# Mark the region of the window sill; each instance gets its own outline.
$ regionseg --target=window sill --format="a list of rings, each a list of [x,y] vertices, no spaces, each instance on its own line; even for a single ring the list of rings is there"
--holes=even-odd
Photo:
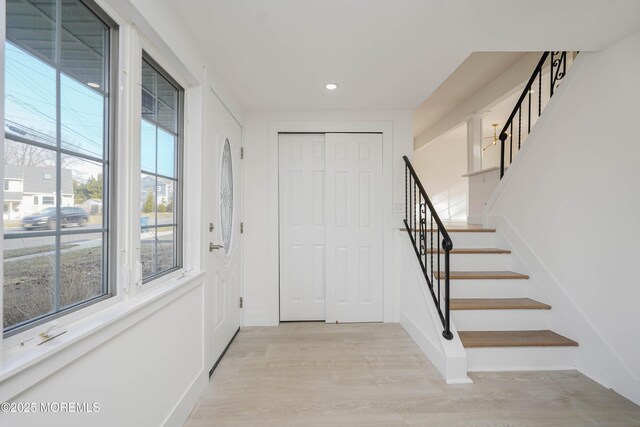
[[[108,341],[123,331],[195,288],[202,283],[204,272],[200,271],[175,278],[167,278],[146,291],[140,293],[133,298],[119,302],[70,324],[52,331],[51,336],[66,330],[65,333],[41,345],[32,344],[24,346],[18,345],[5,349],[3,356],[3,365],[0,371],[0,402],[8,400],[92,350]]]

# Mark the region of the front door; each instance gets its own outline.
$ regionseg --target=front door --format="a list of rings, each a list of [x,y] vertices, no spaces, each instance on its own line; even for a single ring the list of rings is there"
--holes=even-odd
[[[208,90],[206,110],[207,111],[204,155],[205,159],[204,173],[206,182],[204,199],[205,221],[203,233],[206,237],[205,244],[207,280],[205,294],[207,311],[206,346],[207,362],[210,369],[214,365],[240,326],[240,308],[239,304],[241,280],[240,197],[240,166],[241,128],[214,93]]]

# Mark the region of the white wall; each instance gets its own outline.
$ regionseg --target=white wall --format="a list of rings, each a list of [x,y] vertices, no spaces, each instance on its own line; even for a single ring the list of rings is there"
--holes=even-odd
[[[91,337],[87,338],[43,363],[59,365],[59,369],[19,394],[14,395],[10,392],[33,375],[37,375],[42,366],[34,366],[20,375],[3,383],[2,401],[38,404],[36,413],[0,413],[0,425],[7,426],[61,425],[68,426],[129,426],[133,427],[170,425],[181,426],[207,382],[208,368],[204,366],[203,329],[204,312],[203,307],[204,285],[201,279],[119,321],[111,324]],[[79,404],[99,404],[98,413],[46,413],[40,409],[40,403],[54,403],[73,402]],[[93,349],[87,341],[103,341]]]
[[[415,256],[415,250],[405,231],[398,230],[394,233],[397,238],[397,250],[401,267],[400,277],[402,301],[400,311],[400,323],[406,331],[434,365],[448,384],[459,384],[472,382],[467,375],[467,357],[455,325],[451,325],[453,336],[453,340],[448,340],[443,337],[443,327],[436,305],[430,292],[420,265]]]
[[[404,214],[404,168],[403,155],[412,156],[412,113],[408,111],[393,112],[369,112],[334,111],[330,112],[260,112],[246,113],[243,136],[245,150],[244,177],[244,218],[245,230],[243,243],[245,264],[244,271],[244,325],[277,325],[279,319],[278,304],[278,249],[277,210],[275,218],[270,214],[277,205],[277,144],[273,152],[273,129],[278,126],[280,130],[300,128],[303,124],[313,129],[317,122],[317,131],[324,131],[330,128],[336,131],[346,131],[358,128],[387,129],[390,146],[384,155],[385,165],[391,166],[392,188],[391,200],[385,200],[385,214],[389,219],[387,232],[391,235],[391,227],[401,227]],[[399,291],[395,278],[392,244],[385,243],[385,283],[393,285],[392,289],[385,288],[385,321],[398,321]],[[392,204],[397,204],[398,212],[392,213]],[[383,165],[383,176],[387,167]]]
[[[581,52],[561,85],[488,205],[488,214],[512,228],[512,238],[525,254],[523,260],[542,273],[538,277],[544,293],[561,317],[556,324],[568,324],[567,332],[578,338],[581,353],[578,368],[635,402],[640,404],[640,345],[638,332],[640,291],[637,268],[640,257],[640,201],[638,188],[640,181],[640,148],[637,129],[640,112],[640,84],[640,32],[599,53]]]
[[[467,172],[467,126],[464,124],[449,133],[435,139],[415,151],[412,163],[427,193],[442,220],[466,220],[468,207],[468,185],[467,178],[463,177]]]

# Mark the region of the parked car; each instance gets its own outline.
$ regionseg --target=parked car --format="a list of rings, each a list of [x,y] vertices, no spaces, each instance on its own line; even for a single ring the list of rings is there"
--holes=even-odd
[[[26,216],[21,219],[21,224],[24,229],[33,229],[40,228],[55,229],[57,214],[56,208],[52,207],[42,210],[40,213]],[[61,207],[61,226],[64,227],[73,224],[75,224],[81,227],[86,226],[88,219],[88,214],[82,208],[76,207]]]

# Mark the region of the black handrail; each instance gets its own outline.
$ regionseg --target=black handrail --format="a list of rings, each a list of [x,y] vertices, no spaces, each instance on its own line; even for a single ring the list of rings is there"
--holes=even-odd
[[[543,72],[545,67],[549,67],[549,99],[553,96],[560,81],[566,75],[568,51],[548,51],[543,54],[522,92],[516,104],[499,135],[501,143],[500,166],[500,179],[504,176],[506,164],[506,140],[509,139],[509,165],[513,161],[514,153],[514,136],[515,130],[514,121],[518,115],[517,151],[520,149],[523,138],[522,133],[526,131],[525,137],[530,133],[532,125],[532,119],[540,116],[543,109]],[[533,86],[537,79],[538,83],[538,100],[537,117],[533,115],[531,109],[532,94],[535,93]],[[523,117],[523,107],[527,99],[526,115],[525,119],[527,123],[526,130],[523,127],[522,121]],[[549,65],[546,64],[549,57],[550,58]]]
[[[403,156],[405,164],[405,214],[404,223],[421,266],[425,278],[444,327],[443,335],[448,341],[453,338],[450,326],[450,253],[453,247],[453,243],[446,229],[436,211],[408,158]],[[444,285],[444,296],[441,295],[441,279]],[[436,235],[436,247],[434,243],[434,231]],[[434,230],[434,220],[438,229]],[[429,221],[427,221],[427,208],[429,215]],[[434,252],[437,256],[434,262]],[[441,269],[441,254],[443,258]]]

